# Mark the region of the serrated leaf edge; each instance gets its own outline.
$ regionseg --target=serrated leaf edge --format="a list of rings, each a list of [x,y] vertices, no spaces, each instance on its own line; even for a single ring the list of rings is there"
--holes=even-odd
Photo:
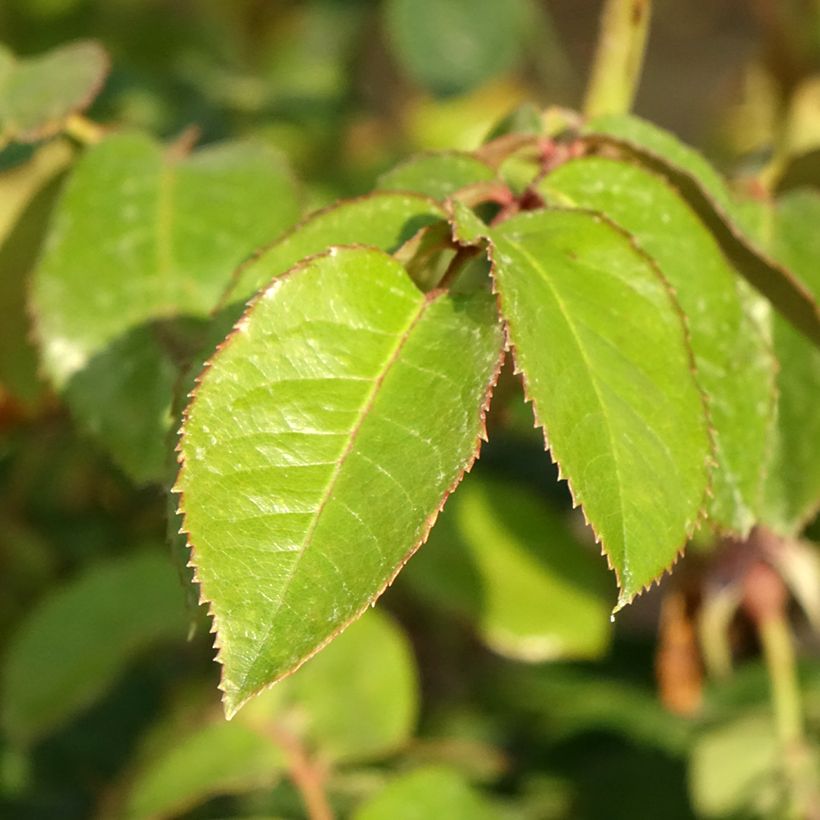
[[[447,500],[479,458],[482,443],[487,441],[486,420],[492,398],[507,353],[506,336],[493,374],[488,384],[484,399],[479,408],[479,431],[473,451],[453,483],[445,492],[438,507],[429,515],[423,535],[408,551],[387,580],[356,614],[338,627],[307,654],[283,673],[235,703],[229,702],[225,684],[225,664],[219,626],[219,617],[200,577],[195,546],[192,542],[187,527],[187,512],[185,508],[185,496],[181,486],[181,479],[186,466],[182,446],[191,409],[196,399],[199,386],[218,357],[244,329],[257,302],[264,298],[269,289],[284,278],[295,275],[317,259],[328,256],[340,249],[360,248],[374,250],[381,249],[359,244],[332,246],[324,252],[307,257],[285,272],[276,276],[248,302],[242,315],[205,363],[195,381],[195,387],[188,395],[189,401],[182,414],[182,423],[178,431],[178,441],[175,448],[179,470],[170,492],[180,496],[176,511],[182,522],[179,533],[185,537],[190,556],[186,566],[192,570],[194,582],[199,586],[199,606],[205,605],[211,624],[209,632],[214,635],[213,647],[216,651],[214,659],[220,666],[220,678],[217,688],[223,693],[222,701],[226,719],[230,720],[249,700],[267,690],[296,671],[363,615],[390,586],[413,555],[428,539],[430,533]],[[442,294],[440,290],[425,294],[428,300]]]
[[[633,236],[606,216],[596,211],[573,208],[550,208],[559,211],[584,213],[606,224],[626,239],[635,251],[648,265],[662,283],[672,305],[680,318],[683,329],[684,346],[695,386],[702,404],[709,449],[704,465],[706,480],[703,497],[683,541],[670,564],[661,571],[658,576],[631,595],[624,595],[621,575],[611,560],[602,537],[588,518],[583,504],[577,500],[576,493],[571,480],[564,472],[558,458],[554,455],[546,425],[541,419],[537,406],[537,402],[531,395],[526,374],[518,365],[515,353],[516,347],[512,339],[503,306],[503,298],[498,288],[494,272],[496,264],[495,256],[496,248],[490,236],[486,237],[491,267],[492,286],[504,326],[507,347],[512,355],[515,374],[521,376],[525,399],[532,407],[535,428],[540,429],[544,437],[544,448],[558,469],[559,480],[566,481],[572,500],[572,508],[580,508],[584,519],[616,579],[620,594],[613,611],[613,615],[628,605],[637,597],[662,582],[665,575],[669,574],[683,555],[688,541],[706,519],[707,502],[712,495],[712,473],[716,466],[714,428],[712,424],[709,399],[698,380],[688,320],[679,303],[674,288],[664,275],[655,261],[637,243]]]

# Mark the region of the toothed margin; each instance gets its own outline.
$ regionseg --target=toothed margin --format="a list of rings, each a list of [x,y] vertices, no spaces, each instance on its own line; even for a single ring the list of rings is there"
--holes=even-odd
[[[340,200],[310,213],[271,242],[258,248],[234,269],[229,280],[212,311],[212,316],[235,301],[242,301],[248,304],[254,300],[254,296],[248,297],[234,294],[245,270],[250,267],[271,251],[288,241],[313,222],[339,210],[343,210],[350,206],[372,201],[416,200],[421,204],[435,207],[440,213],[440,217],[443,221],[447,216],[440,202],[431,197],[412,192],[375,191],[361,196]],[[353,246],[372,247],[361,243],[343,243],[336,247],[349,247]],[[319,251],[306,257],[311,258],[323,253]],[[296,264],[300,264],[305,260],[300,259]]]
[[[277,276],[249,301],[242,315],[205,363],[195,379],[195,386],[188,396],[189,400],[182,414],[182,423],[178,433],[178,441],[175,447],[179,469],[171,492],[180,496],[176,512],[183,522],[178,534],[184,535],[191,556],[186,566],[192,569],[194,581],[199,585],[199,605],[206,605],[211,624],[209,631],[214,634],[215,661],[221,666],[220,679],[217,688],[223,693],[222,701],[226,719],[230,720],[247,702],[294,673],[364,614],[391,585],[412,556],[428,539],[431,531],[446,502],[479,458],[482,443],[488,441],[486,420],[494,391],[501,373],[507,350],[506,340],[501,346],[498,360],[487,386],[483,402],[479,406],[479,428],[473,451],[451,485],[445,492],[439,505],[427,518],[421,537],[404,556],[383,584],[352,617],[340,625],[308,653],[288,669],[229,708],[226,702],[224,648],[220,637],[219,618],[199,573],[196,550],[187,527],[187,515],[182,485],[186,464],[183,453],[183,444],[189,419],[197,397],[198,389],[223,350],[228,347],[236,335],[242,333],[255,307],[278,282],[299,272],[317,259],[332,255],[340,249],[361,248],[375,251],[379,249],[359,244],[332,246],[326,251],[306,258],[284,273]],[[432,291],[425,296],[429,299],[442,295],[443,291]]]
[[[666,574],[671,574],[673,568],[684,554],[686,545],[705,519],[707,499],[712,496],[711,483],[713,470],[716,465],[714,434],[708,400],[698,381],[688,321],[677,300],[674,289],[660,270],[654,260],[638,246],[633,236],[600,212],[578,208],[549,208],[553,211],[578,212],[584,213],[608,225],[627,240],[632,248],[650,267],[666,290],[671,304],[681,319],[684,345],[695,387],[700,398],[704,413],[705,429],[709,449],[704,465],[706,480],[702,499],[690,525],[684,532],[684,540],[670,564],[662,569],[657,576],[626,599],[621,594],[613,611],[613,615],[631,603],[637,597],[661,582]],[[534,427],[542,430],[545,450],[558,469],[559,480],[566,480],[571,497],[573,509],[580,508],[585,522],[593,534],[595,543],[599,545],[609,568],[615,575],[619,590],[623,588],[620,573],[613,564],[601,537],[588,517],[582,503],[578,501],[571,479],[564,475],[561,465],[553,454],[546,425],[541,421],[535,399],[531,396],[526,374],[517,364],[515,345],[511,337],[508,321],[504,318],[503,301],[495,275],[496,261],[495,257],[496,249],[489,232],[486,238],[491,266],[492,289],[497,299],[498,310],[503,322],[507,348],[511,351],[515,375],[521,375],[525,401],[531,404],[534,418]]]
[[[736,268],[716,239],[717,252],[735,275],[734,288],[737,298],[737,303],[744,320],[750,323],[751,332],[761,345],[758,351],[767,359],[767,418],[762,457],[755,477],[751,499],[743,494],[743,505],[751,521],[744,526],[736,526],[732,523],[724,523],[710,518],[710,505],[706,506],[701,524],[708,520],[711,531],[718,537],[745,540],[760,519],[763,508],[766,479],[774,456],[774,436],[777,426],[777,412],[779,393],[777,383],[779,364],[773,347],[770,304],[767,299],[744,281],[750,292],[746,296],[741,290],[741,278],[737,273]],[[635,162],[631,163],[653,177],[667,189],[675,194],[707,232],[711,233],[696,210],[680,193],[668,176]],[[711,417],[712,396],[700,385],[696,370],[693,374],[709,410],[707,417],[711,450],[715,459],[710,481],[720,469],[717,444],[719,438]],[[556,202],[556,207],[570,207],[574,210],[591,210],[578,207],[575,201],[561,190],[549,188],[549,199]],[[637,237],[622,229],[629,236],[631,243],[657,271],[662,278],[666,278],[655,259],[642,246]],[[764,302],[769,312],[765,324],[755,318],[749,303],[750,298]],[[677,300],[677,293],[673,284],[666,280],[685,322],[687,345],[694,355],[688,318]],[[566,164],[585,161],[598,155],[588,154],[570,159]],[[706,488],[710,499],[714,499],[714,484]],[[551,171],[547,171],[539,178],[548,186],[548,177]],[[628,158],[611,161],[630,163]],[[620,227],[616,220],[612,220],[615,227]],[[611,218],[600,212],[607,219]]]

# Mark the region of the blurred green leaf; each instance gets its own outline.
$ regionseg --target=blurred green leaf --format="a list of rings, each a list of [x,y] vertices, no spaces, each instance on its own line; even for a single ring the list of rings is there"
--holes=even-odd
[[[434,93],[445,95],[465,92],[496,75],[514,68],[521,58],[522,46],[531,10],[525,0],[508,0],[502,4],[495,0],[387,0],[385,24],[397,59],[413,79]]]
[[[712,495],[707,506],[709,520],[717,529],[746,535],[759,517],[765,466],[775,411],[775,361],[757,320],[748,313],[738,287],[738,280],[713,237],[686,203],[663,180],[638,166],[603,158],[589,158],[566,163],[547,176],[538,188],[549,198],[568,201],[574,206],[600,211],[626,229],[656,262],[673,287],[687,320],[699,383],[707,395],[717,466],[712,475]]]
[[[303,667],[298,674],[284,680],[249,704],[238,719],[261,729],[272,722],[280,723],[296,734],[325,761],[334,764],[343,764],[375,758],[396,752],[413,735],[418,709],[418,696],[415,665],[410,646],[402,632],[392,620],[378,611],[366,613]]]
[[[564,521],[526,487],[473,475],[461,488],[431,536],[430,542],[409,564],[405,572],[420,595],[432,595],[442,606],[466,613],[475,622],[482,639],[492,648],[504,655],[526,661],[543,661],[564,657],[596,657],[606,648],[610,633],[607,573],[604,562],[576,541]]]
[[[115,681],[135,656],[162,641],[184,639],[187,623],[182,593],[175,573],[161,553],[144,551],[92,567],[79,577],[38,604],[13,638],[4,661],[2,719],[3,728],[16,742],[25,744],[39,739],[89,705]]]
[[[385,192],[345,201],[312,214],[277,242],[269,246],[237,271],[221,303],[229,304],[246,300],[275,277],[283,273],[301,260],[324,251],[332,245],[362,244],[375,247],[391,253],[422,228],[444,218],[444,213],[441,207],[428,198],[413,194]]]
[[[443,200],[460,189],[470,185],[491,180],[495,177],[495,171],[480,159],[469,153],[455,151],[421,154],[409,158],[379,177],[377,187],[382,190],[407,191],[425,195],[437,200]]]
[[[483,417],[500,364],[503,342],[493,297],[485,290],[465,297],[440,291],[425,296],[396,261],[374,248],[334,248],[277,278],[252,304],[204,374],[188,412],[180,443],[181,467],[176,487],[204,596],[210,601],[218,636],[226,709],[229,716],[262,688],[296,668],[359,615],[377,597],[427,535],[444,499],[474,460],[483,433]]]
[[[202,725],[177,740],[166,750],[159,752],[135,773],[129,784],[123,815],[132,820],[174,817],[215,795],[239,793],[273,785],[280,779],[287,764],[285,752],[269,737],[241,723],[220,721]]]
[[[33,142],[55,134],[62,128],[69,117],[86,109],[99,92],[108,70],[108,56],[102,47],[94,41],[78,41],[28,59],[18,59],[5,47],[0,44],[0,147],[10,141]]]
[[[429,820],[434,817],[450,820],[502,820],[502,813],[477,790],[471,787],[457,771],[443,766],[429,766],[395,777],[383,790],[360,807],[353,815],[354,820]]]
[[[709,448],[704,402],[693,378],[691,355],[679,306],[652,263],[635,248],[630,237],[595,215],[578,211],[548,210],[517,215],[492,230],[493,272],[518,369],[522,371],[535,416],[544,427],[550,450],[603,547],[620,583],[619,607],[625,605],[674,562],[696,526],[705,500]]]
[[[780,366],[777,378],[778,396],[778,419],[774,445],[773,462],[769,470],[766,488],[766,523],[782,534],[796,534],[817,511],[820,500],[820,464],[816,445],[820,440],[820,414],[817,409],[820,392],[820,350],[812,345],[785,320],[776,315],[774,327],[774,347]],[[772,249],[775,256],[789,266],[820,299],[820,193],[807,190],[796,190],[783,196],[775,205]]]
[[[26,313],[29,279],[42,245],[62,177],[72,157],[72,151],[67,144],[55,141],[40,148],[29,161],[0,172],[0,282],[0,385],[27,408],[33,408],[42,397],[44,386],[37,374],[37,358]]]
[[[691,755],[689,775],[692,800],[698,812],[707,817],[746,816],[773,817],[784,804],[785,796],[778,778],[781,751],[778,746],[776,731],[769,717],[753,714],[703,732],[694,745]]]
[[[101,439],[117,462],[138,482],[162,479],[166,458],[165,435],[169,428],[172,392],[179,365],[187,364],[187,334],[207,320],[234,268],[260,243],[277,235],[298,217],[298,198],[291,175],[276,153],[260,144],[240,142],[210,146],[181,159],[147,136],[133,133],[108,137],[81,158],[60,199],[46,249],[34,279],[33,306],[45,369],[82,424]]]

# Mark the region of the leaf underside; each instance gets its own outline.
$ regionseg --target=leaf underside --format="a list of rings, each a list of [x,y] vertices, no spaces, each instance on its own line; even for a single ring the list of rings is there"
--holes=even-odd
[[[214,617],[228,716],[257,691],[294,670],[374,601],[427,534],[448,493],[473,462],[484,427],[483,416],[500,364],[503,341],[493,298],[485,291],[460,296],[420,292],[399,263],[374,248],[336,248],[280,276],[254,301],[203,375],[182,430],[177,487],[198,578]]]
[[[522,372],[538,422],[544,426],[551,453],[601,543],[620,584],[619,607],[628,602],[673,563],[698,522],[706,489],[710,447],[704,403],[696,384],[682,316],[666,284],[648,258],[637,250],[627,235],[596,214],[558,209],[520,214],[491,231],[494,278],[518,369]]]

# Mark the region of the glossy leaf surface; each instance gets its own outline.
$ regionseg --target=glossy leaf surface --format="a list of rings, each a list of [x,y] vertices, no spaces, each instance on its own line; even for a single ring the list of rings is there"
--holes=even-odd
[[[698,522],[706,490],[709,447],[704,402],[693,379],[691,355],[680,311],[657,270],[624,233],[602,218],[585,212],[552,210],[518,215],[492,231],[494,275],[518,368],[522,371],[537,420],[544,427],[551,454],[567,480],[617,574],[621,591],[618,606],[627,603],[674,561]]]
[[[660,178],[639,167],[603,158],[591,158],[565,163],[548,176],[540,187],[547,196],[568,198],[575,206],[603,212],[633,235],[642,249],[651,255],[673,287],[687,317],[699,384],[707,394],[718,468],[712,474],[712,496],[708,505],[709,519],[718,529],[746,534],[759,516],[764,471],[774,413],[774,379],[775,363],[757,320],[748,313],[736,276],[714,239],[687,204]]]
[[[597,657],[606,647],[610,633],[609,617],[611,604],[604,560],[588,551],[570,534],[567,524],[527,487],[474,476],[460,489],[434,530],[429,543],[404,571],[417,594],[473,620],[482,640],[494,650],[509,657],[531,662],[577,657]]]
[[[254,143],[228,143],[206,148],[186,158],[175,158],[149,137],[132,133],[110,137],[84,154],[66,185],[34,284],[33,305],[45,369],[56,387],[64,393],[81,423],[104,442],[120,465],[139,481],[160,478],[165,459],[165,433],[169,428],[171,397],[186,323],[205,322],[236,265],[257,246],[296,220],[299,209],[293,181],[275,152]]]
[[[69,116],[85,109],[98,93],[108,70],[108,56],[98,43],[91,41],[78,41],[37,56],[24,59],[17,58],[6,48],[0,45],[0,146],[9,141],[33,142],[56,133]]]
[[[379,594],[427,534],[445,497],[474,459],[483,429],[483,414],[500,362],[502,340],[493,298],[486,291],[467,296],[420,292],[396,261],[375,249],[337,248],[280,276],[253,302],[204,375],[188,412],[180,444],[182,466],[177,483],[199,579],[216,621],[228,715],[264,686],[293,670],[362,612]]]
[[[427,197],[405,193],[379,193],[343,202],[310,215],[290,232],[239,269],[221,303],[226,304],[245,301],[274,278],[305,258],[321,253],[332,245],[351,244],[369,245],[391,253],[419,230],[443,217],[442,209]]]
[[[89,705],[118,677],[137,654],[164,640],[184,640],[188,624],[183,595],[176,574],[161,553],[143,552],[96,566],[45,600],[33,611],[16,636],[6,655],[3,671],[3,726],[10,736],[24,744],[39,738]]]

